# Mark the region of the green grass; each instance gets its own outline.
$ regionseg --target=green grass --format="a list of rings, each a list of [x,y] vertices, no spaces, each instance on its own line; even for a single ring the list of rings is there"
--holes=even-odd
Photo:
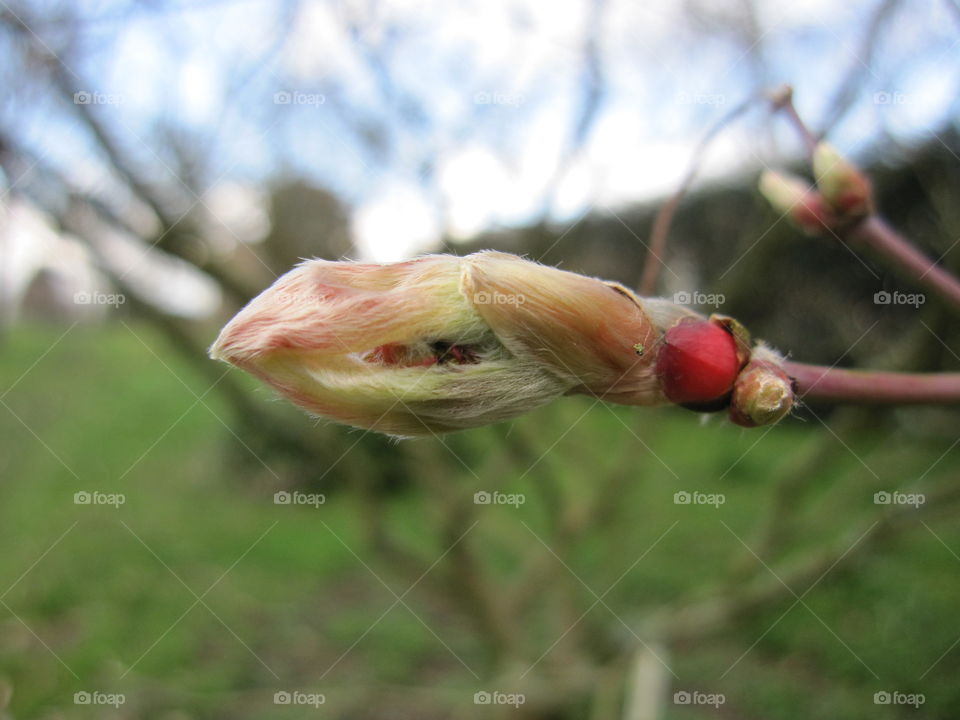
[[[376,552],[368,541],[365,502],[351,489],[331,494],[320,508],[274,505],[273,493],[291,481],[286,467],[272,477],[227,430],[228,410],[206,384],[145,327],[74,327],[50,350],[65,328],[27,327],[10,332],[0,350],[0,499],[0,686],[13,687],[12,717],[109,717],[104,709],[73,704],[75,691],[124,692],[126,702],[113,717],[299,718],[307,710],[274,705],[273,692],[294,689],[326,693],[322,717],[365,707],[364,717],[401,717],[390,709],[403,706],[415,717],[476,717],[473,691],[494,686],[484,636],[452,596],[431,584],[456,561],[438,530],[444,488],[468,498],[478,490],[525,494],[522,507],[479,507],[468,540],[480,553],[495,594],[513,590],[525,557],[557,545],[549,487],[561,494],[560,508],[583,509],[610,477],[616,478],[615,501],[594,526],[561,551],[538,598],[518,624],[524,634],[521,664],[531,665],[595,599],[587,587],[606,598],[537,664],[547,678],[596,637],[621,628],[610,611],[629,621],[721,587],[731,566],[743,561],[761,579],[769,574],[740,541],[752,544],[775,478],[799,462],[824,432],[818,422],[790,423],[767,434],[716,422],[703,425],[685,411],[612,408],[581,398],[565,399],[515,423],[453,436],[446,442],[465,464],[432,439],[404,445],[426,458],[412,469],[428,478],[386,495],[380,520],[390,542],[437,566],[393,610],[387,610],[419,577]],[[809,595],[764,609],[694,646],[673,649],[674,688],[725,693],[725,711],[739,717],[802,718],[829,716],[854,718],[943,717],[959,703],[960,647],[945,653],[960,633],[955,610],[960,581],[960,529],[949,509],[826,576]],[[880,431],[842,436],[830,458],[803,482],[789,516],[796,530],[781,559],[763,558],[776,568],[872,520],[874,491],[915,481],[950,444]],[[927,702],[917,711],[872,704],[877,690],[925,693]],[[120,508],[74,504],[77,491],[125,494]],[[721,507],[675,505],[674,492],[723,493]],[[335,459],[357,434],[316,431]],[[509,432],[523,436],[534,455],[519,461],[505,456]],[[668,705],[671,719],[716,716],[714,709]],[[926,480],[941,483],[958,465],[949,453]]]

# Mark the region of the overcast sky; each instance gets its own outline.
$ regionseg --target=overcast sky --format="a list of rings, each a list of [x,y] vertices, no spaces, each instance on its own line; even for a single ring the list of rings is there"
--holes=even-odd
[[[683,174],[697,140],[710,125],[760,85],[794,84],[799,109],[816,129],[827,115],[840,82],[854,69],[862,73],[856,102],[829,135],[842,150],[855,154],[875,146],[883,131],[904,142],[925,139],[956,116],[960,69],[960,13],[946,0],[902,1],[877,36],[872,57],[865,57],[864,34],[879,0],[756,0],[756,30],[745,43],[743,23],[735,20],[742,0],[609,0],[598,5],[582,0],[412,0],[301,2],[201,0],[161,11],[100,1],[70,3],[86,20],[63,27],[51,21],[60,2],[10,4],[45,44],[59,54],[65,36],[73,41],[62,55],[77,86],[127,151],[159,181],[177,183],[156,126],[159,120],[196,141],[204,187],[203,202],[252,238],[263,232],[262,213],[255,212],[267,181],[281,174],[298,173],[334,190],[351,205],[360,254],[386,261],[406,257],[433,245],[442,233],[464,238],[493,227],[524,224],[542,216],[569,222],[598,205],[619,206],[656,197],[672,189]],[[11,91],[0,105],[4,127],[15,128],[21,141],[97,193],[112,196],[111,176],[69,108],[24,81],[24,69],[12,61],[0,72]],[[705,178],[783,161],[799,147],[788,128],[759,107],[715,142],[703,165]],[[593,77],[598,95],[592,120],[575,144],[584,95]],[[14,47],[4,38],[0,52],[12,55]],[[592,47],[595,66],[585,62]]]

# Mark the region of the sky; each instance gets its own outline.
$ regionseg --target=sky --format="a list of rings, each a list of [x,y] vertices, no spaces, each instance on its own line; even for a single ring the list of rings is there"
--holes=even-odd
[[[828,136],[841,150],[855,156],[882,148],[885,136],[907,143],[922,141],[956,117],[960,69],[960,13],[946,0],[911,0],[901,3],[877,37],[873,57],[866,57],[863,35],[878,0],[757,0],[756,37],[746,44],[730,14],[740,0],[607,0],[595,16],[585,0],[399,0],[282,2],[214,0],[173,3],[173,9],[125,11],[116,1],[38,2],[23,5],[23,17],[47,47],[58,53],[63,37],[73,36],[72,50],[62,53],[78,89],[143,170],[207,212],[227,251],[231,243],[254,242],[266,232],[263,208],[267,183],[280,176],[299,175],[333,190],[350,205],[358,256],[384,261],[401,259],[434,247],[441,236],[459,240],[494,228],[523,225],[541,219],[570,223],[596,207],[619,207],[660,197],[677,187],[704,132],[759,85],[793,84],[798,108],[815,129],[827,114],[839,84],[853,70],[862,74],[855,104]],[[33,86],[3,77],[17,87],[0,105],[0,118],[26,144],[82,186],[115,202],[129,202],[68,106]],[[760,104],[721,135],[701,162],[704,181],[785,163],[797,155],[799,144],[785,123],[774,121]],[[200,195],[182,190],[159,123],[191,139],[203,161]],[[578,144],[573,143],[588,70],[584,60],[592,28],[601,90],[593,121]],[[57,5],[76,9],[85,20],[61,29],[50,21]],[[31,235],[20,230],[6,238],[8,272],[11,258],[32,255],[11,247]],[[13,62],[0,75],[24,72]],[[0,52],[13,53],[13,45],[4,40]]]

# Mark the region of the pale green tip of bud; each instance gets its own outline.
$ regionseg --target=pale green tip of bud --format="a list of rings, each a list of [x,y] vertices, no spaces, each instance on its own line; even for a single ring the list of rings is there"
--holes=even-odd
[[[835,190],[842,180],[854,167],[828,142],[819,142],[813,152],[812,165],[814,176],[819,187],[825,193]]]
[[[767,170],[761,176],[759,183],[759,190],[774,210],[788,217],[805,232],[814,235],[820,234],[832,225],[833,220],[820,194],[801,178],[783,173]]]
[[[771,170],[767,170],[762,173],[759,183],[759,190],[775,210],[784,213],[789,212],[811,189],[803,180],[797,177]]]
[[[820,142],[814,150],[812,165],[818,188],[824,199],[840,218],[846,220],[853,220],[861,218],[869,214],[872,208],[872,195],[869,182],[864,174],[854,165],[847,160],[829,143]]]

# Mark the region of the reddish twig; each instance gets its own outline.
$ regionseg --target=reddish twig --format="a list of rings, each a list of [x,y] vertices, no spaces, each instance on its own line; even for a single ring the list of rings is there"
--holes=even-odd
[[[960,312],[960,279],[930,260],[906,238],[894,229],[874,212],[869,183],[861,171],[835,155],[836,160],[830,160],[832,167],[826,168],[824,175],[835,174],[832,179],[834,197],[823,189],[824,199],[836,215],[829,230],[843,243],[872,251],[891,268],[943,300],[955,312]],[[771,94],[771,102],[775,110],[782,112],[791,120],[812,158],[817,152],[818,139],[803,122],[792,101],[792,91],[787,85]],[[850,201],[852,188],[862,196],[856,206],[865,213],[863,219],[849,217],[851,208],[842,204]],[[817,171],[817,159],[813,158],[814,170]],[[818,178],[819,186],[822,178]]]
[[[940,298],[956,312],[960,312],[960,280],[942,267],[935,264],[905,238],[877,215],[872,215],[851,229],[846,235],[846,239],[852,244],[857,244],[872,251],[885,261],[893,269]]]
[[[819,139],[809,128],[803,120],[793,102],[793,88],[789,85],[783,85],[769,92],[768,97],[771,103],[773,110],[782,112],[795,128],[803,143],[808,155],[812,156]]]
[[[851,402],[873,404],[944,404],[960,403],[960,373],[908,373],[841,369],[787,361],[783,364],[787,374],[795,380],[797,393],[801,398],[834,402]]]

